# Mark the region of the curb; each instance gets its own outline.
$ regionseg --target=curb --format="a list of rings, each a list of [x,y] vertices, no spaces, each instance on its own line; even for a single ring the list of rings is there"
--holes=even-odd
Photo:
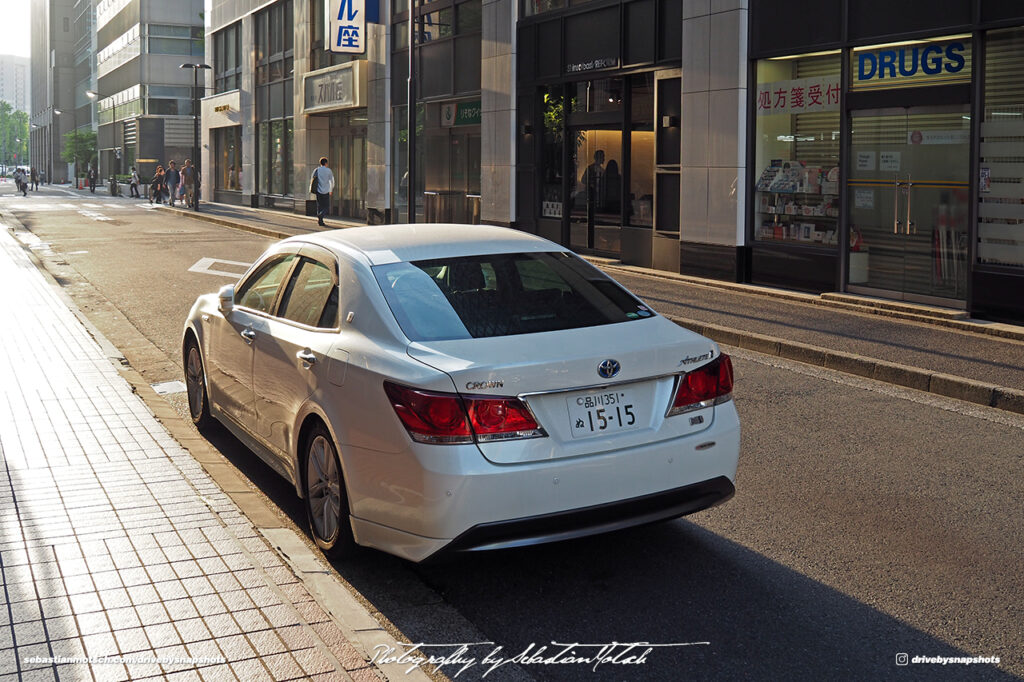
[[[271,238],[282,239],[303,234],[309,234],[332,229],[341,229],[358,225],[341,222],[322,228],[313,223],[309,228],[303,227],[290,228],[298,231],[288,232],[266,228],[241,222],[237,220],[229,219],[203,213],[202,211],[194,211],[167,206],[165,210],[176,214],[180,217],[186,217]]]
[[[826,292],[820,295],[797,292],[769,287],[702,278],[634,266],[624,265],[618,260],[591,257],[585,257],[589,261],[605,269],[707,287],[727,290],[732,292],[783,300],[870,315],[874,315],[937,326],[960,331],[1024,342],[1024,328],[1004,323],[971,321],[933,314],[918,313],[887,307],[886,302],[866,300],[862,303],[834,299],[835,292]]]
[[[780,338],[708,324],[682,318],[668,317],[673,323],[710,338],[720,344],[729,345],[850,374],[1019,414],[1024,414],[1024,391],[967,379],[929,370],[873,359],[867,357],[789,341]]]
[[[431,678],[419,668],[406,672],[407,665],[373,663],[374,647],[381,646],[399,649],[397,641],[349,591],[331,573],[322,556],[312,551],[303,540],[231,463],[204,438],[190,427],[167,400],[157,394],[144,377],[85,315],[45,266],[39,256],[18,241],[38,271],[56,291],[60,299],[85,328],[104,354],[169,435],[199,463],[207,474],[249,520],[254,527],[301,581],[309,593],[331,617],[338,630],[356,651],[360,661],[344,667],[345,672],[363,679],[364,671],[374,670],[385,680],[409,680],[413,682],[428,682]],[[25,230],[19,219],[6,209],[0,209],[5,228],[13,235],[16,230]]]

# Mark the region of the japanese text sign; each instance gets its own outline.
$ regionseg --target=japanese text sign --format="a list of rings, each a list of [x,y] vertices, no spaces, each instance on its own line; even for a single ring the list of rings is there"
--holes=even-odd
[[[840,102],[840,76],[828,76],[780,81],[759,84],[756,103],[756,115],[796,114],[827,111],[838,111]]]
[[[339,53],[358,54],[364,53],[366,49],[366,19],[365,0],[329,0],[326,4],[327,15],[326,19],[327,33],[325,44],[331,52]]]

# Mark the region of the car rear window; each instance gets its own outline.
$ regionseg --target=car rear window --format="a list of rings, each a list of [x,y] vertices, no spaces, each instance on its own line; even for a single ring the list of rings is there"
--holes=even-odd
[[[394,315],[405,334],[413,341],[423,341],[506,336],[586,327],[632,321],[652,316],[650,309],[598,269],[570,252],[501,254],[397,263],[373,267],[374,274]]]

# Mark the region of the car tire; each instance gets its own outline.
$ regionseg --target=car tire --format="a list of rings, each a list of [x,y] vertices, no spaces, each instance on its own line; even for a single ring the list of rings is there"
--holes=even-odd
[[[303,453],[303,487],[305,507],[312,536],[319,548],[329,559],[339,559],[351,556],[357,549],[351,527],[348,499],[339,458],[331,436],[323,424],[316,424],[305,439]]]
[[[209,407],[208,394],[206,388],[205,366],[198,344],[191,335],[185,345],[184,353],[185,379],[188,408],[193,424],[201,431],[207,428],[212,422]]]

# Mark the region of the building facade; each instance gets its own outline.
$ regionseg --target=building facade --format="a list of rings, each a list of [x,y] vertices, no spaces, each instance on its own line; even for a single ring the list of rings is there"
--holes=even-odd
[[[331,213],[371,223],[415,220],[494,223],[534,232],[576,249],[662,270],[818,292],[837,291],[936,304],[995,319],[1024,321],[1024,214],[1019,214],[1024,132],[1014,127],[1024,111],[1024,87],[1013,78],[1024,58],[1024,5],[1008,0],[913,0],[896,4],[873,0],[596,0],[396,0],[368,8],[366,53],[346,57],[325,51],[324,0],[217,0],[208,18],[207,48],[213,65],[204,111],[208,196],[244,204],[307,211],[309,174],[320,156],[327,156],[338,180]]]
[[[30,69],[31,87],[30,124],[31,158],[47,182],[67,182],[71,175],[69,165],[60,159],[64,135],[82,125],[91,125],[91,120],[84,118],[79,122],[76,106],[75,34],[72,22],[77,4],[76,0],[32,0],[30,17],[31,27],[31,58]]]
[[[29,70],[30,62],[29,58],[10,55],[0,55],[0,101],[6,101],[14,110],[28,112],[30,111],[30,75]]]
[[[104,177],[126,173],[135,165],[142,176],[149,177],[160,163],[166,168],[169,160],[175,160],[179,168],[192,155],[196,140],[193,104],[193,70],[180,68],[182,64],[201,64],[205,58],[203,0],[182,0],[171,3],[158,0],[97,0],[94,37],[96,50],[96,85],[94,89],[100,174]]]

